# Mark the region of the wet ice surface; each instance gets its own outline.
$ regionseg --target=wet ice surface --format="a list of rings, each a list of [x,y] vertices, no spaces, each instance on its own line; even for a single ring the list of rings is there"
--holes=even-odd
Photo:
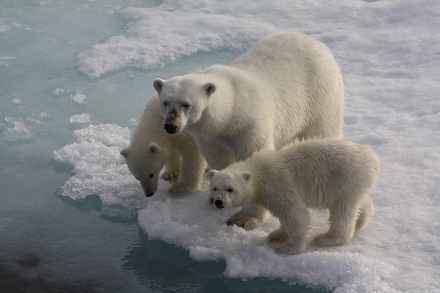
[[[440,3],[434,0],[361,2],[355,1],[310,2],[202,1],[166,1],[158,3],[139,1],[89,1],[74,2],[46,1],[9,2],[0,4],[0,120],[0,155],[2,198],[0,209],[0,277],[11,286],[25,284],[31,288],[51,286],[69,291],[120,291],[256,292],[307,289],[288,285],[296,283],[318,290],[342,292],[435,292],[440,286],[440,226],[439,220],[440,103],[438,95],[440,52]],[[157,195],[145,199],[138,183],[129,173],[118,151],[127,143],[145,104],[153,89],[151,84],[155,77],[167,78],[215,63],[228,64],[256,41],[268,34],[289,29],[307,33],[321,40],[331,48],[341,68],[346,88],[344,136],[357,142],[370,144],[382,160],[382,174],[372,195],[376,212],[371,225],[345,247],[321,248],[310,246],[307,253],[297,256],[277,255],[264,240],[265,235],[278,225],[275,219],[256,231],[247,232],[236,227],[225,227],[224,222],[233,211],[215,211],[206,203],[207,189],[183,198],[165,195],[169,184],[160,180]],[[313,212],[312,236],[325,229],[326,212]]]

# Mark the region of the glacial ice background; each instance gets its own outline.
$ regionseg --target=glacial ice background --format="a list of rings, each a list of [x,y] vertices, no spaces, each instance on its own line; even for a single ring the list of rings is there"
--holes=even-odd
[[[12,272],[35,286],[44,281],[54,285],[65,284],[71,289],[102,291],[257,292],[283,290],[353,292],[434,292],[440,288],[440,224],[439,220],[440,102],[438,97],[440,80],[440,3],[434,0],[365,2],[340,0],[331,2],[299,1],[167,1],[161,2],[81,0],[77,1],[7,1],[0,3],[0,116],[1,153],[0,272]],[[313,36],[330,46],[341,68],[346,88],[344,136],[356,142],[370,144],[382,160],[382,174],[372,197],[377,211],[368,229],[356,235],[350,245],[333,248],[309,247],[308,253],[296,256],[277,255],[264,240],[265,235],[277,226],[276,219],[252,232],[224,225],[224,220],[235,211],[216,211],[206,203],[207,190],[182,198],[166,196],[168,183],[162,181],[156,196],[145,198],[138,183],[129,173],[118,151],[125,146],[148,98],[153,92],[151,84],[155,77],[168,78],[216,63],[228,64],[261,38],[273,32],[296,30]],[[311,235],[325,230],[327,213],[312,211],[314,222]]]

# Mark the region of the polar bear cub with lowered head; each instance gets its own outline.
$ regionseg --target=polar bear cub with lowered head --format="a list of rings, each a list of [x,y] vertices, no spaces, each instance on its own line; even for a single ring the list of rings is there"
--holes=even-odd
[[[277,150],[292,142],[297,138],[302,139],[317,137],[342,137],[344,90],[340,70],[330,50],[321,42],[313,38],[297,32],[286,32],[271,35],[258,42],[229,66],[215,65],[208,68],[201,74],[192,74],[174,77],[168,80],[157,79],[152,83],[159,95],[162,110],[164,114],[164,129],[171,134],[177,134],[184,130],[191,132],[195,137],[197,145],[211,168],[220,170],[237,161],[244,160],[258,150]],[[241,212],[230,219],[231,223],[250,229],[256,228],[264,222],[268,215],[260,205],[244,206]]]
[[[352,239],[354,232],[363,229],[369,222],[373,213],[373,204],[369,195],[378,177],[380,170],[379,158],[369,146],[357,144],[346,140],[338,139],[323,139],[303,141],[297,144],[283,148],[279,151],[263,151],[255,154],[247,160],[233,164],[221,171],[212,170],[207,174],[211,177],[210,188],[210,202],[220,209],[232,206],[247,204],[259,204],[268,209],[280,222],[280,228],[269,234],[268,238],[269,242],[280,242],[277,251],[293,254],[301,253],[305,250],[310,222],[310,218],[307,208],[330,209],[330,227],[327,233],[315,237],[314,242],[319,246],[336,245],[344,245]]]
[[[184,131],[176,135],[170,135],[163,128],[163,115],[160,109],[158,95],[154,94],[149,99],[134,133],[129,146],[121,150],[121,155],[125,157],[127,165],[134,177],[139,180],[146,196],[150,197],[156,192],[159,178],[159,174],[165,164],[165,169],[161,177],[167,181],[174,182],[169,189],[168,192],[173,195],[181,195],[191,193],[200,189],[207,166],[207,164],[196,144],[194,137],[189,133]]]

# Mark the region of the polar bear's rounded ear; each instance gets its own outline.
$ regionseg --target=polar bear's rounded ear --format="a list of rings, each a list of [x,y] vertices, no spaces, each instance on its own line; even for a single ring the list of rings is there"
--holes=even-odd
[[[129,153],[129,148],[127,147],[123,149],[120,151],[120,154],[125,158],[127,158]]]
[[[153,154],[157,154],[159,151],[159,146],[157,144],[153,143],[152,143],[148,145],[148,152]]]
[[[206,91],[207,96],[211,96],[216,90],[216,88],[215,84],[214,84],[210,82],[204,85],[205,93]]]
[[[250,181],[250,180],[252,176],[250,172],[244,172],[242,175],[243,179],[247,182]]]
[[[210,170],[207,174],[208,178],[211,179],[212,179],[212,178],[214,175],[215,174],[219,171],[215,170]]]
[[[159,78],[158,78],[154,80],[153,85],[154,89],[156,90],[159,95],[162,89],[163,84],[165,81]]]

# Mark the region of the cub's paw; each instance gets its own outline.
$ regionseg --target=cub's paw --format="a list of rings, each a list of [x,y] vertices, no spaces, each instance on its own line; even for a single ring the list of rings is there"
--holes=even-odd
[[[225,223],[229,226],[235,225],[245,229],[246,230],[252,230],[260,226],[260,222],[261,222],[258,218],[246,215],[242,213],[239,212],[230,217],[231,218]]]
[[[327,234],[324,234],[318,235],[313,238],[313,244],[314,244],[318,246],[341,246],[347,244],[349,241],[349,239],[345,239],[341,237],[337,237],[333,235],[325,233]]]
[[[294,255],[302,253],[304,250],[305,249],[299,246],[295,246],[289,243],[282,243],[274,250],[277,252],[279,252],[291,255]]]
[[[178,171],[176,172],[164,172],[161,177],[162,179],[166,181],[173,182],[177,181],[179,177],[179,173]]]
[[[271,242],[278,242],[280,243],[289,241],[288,240],[288,236],[286,232],[285,231],[275,230],[276,231],[272,231],[267,237],[268,241]]]
[[[169,188],[168,193],[171,195],[184,195],[192,193],[198,190],[193,186],[183,182],[176,182]]]

